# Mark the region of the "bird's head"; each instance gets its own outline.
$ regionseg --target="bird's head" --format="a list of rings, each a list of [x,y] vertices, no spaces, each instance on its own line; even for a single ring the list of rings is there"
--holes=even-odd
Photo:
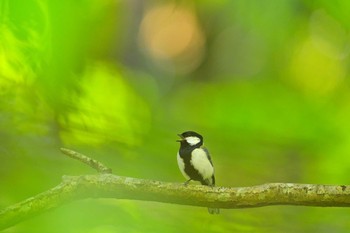
[[[182,139],[176,140],[182,144],[180,145],[198,146],[204,145],[203,144],[203,137],[199,134],[193,131],[187,131],[181,134],[178,134],[178,136]]]

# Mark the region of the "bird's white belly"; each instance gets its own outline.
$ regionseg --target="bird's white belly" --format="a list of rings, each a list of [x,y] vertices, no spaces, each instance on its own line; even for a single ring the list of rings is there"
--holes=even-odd
[[[200,173],[203,178],[204,179],[208,179],[212,177],[214,173],[214,169],[207,156],[207,155],[203,149],[199,148],[192,150],[192,156],[191,163],[195,169]]]
[[[185,165],[183,160],[180,156],[178,152],[177,154],[177,160],[179,168],[181,172],[186,179],[190,179],[190,178],[185,172]]]

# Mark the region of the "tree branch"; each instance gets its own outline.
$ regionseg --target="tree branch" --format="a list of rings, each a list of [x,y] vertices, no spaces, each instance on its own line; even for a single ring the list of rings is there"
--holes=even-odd
[[[109,198],[150,201],[196,206],[224,208],[225,209],[258,207],[272,205],[296,205],[330,207],[350,207],[350,186],[340,185],[293,184],[291,183],[274,183],[248,187],[237,187],[233,188],[223,187],[210,187],[199,185],[193,185],[185,186],[181,184],[156,181],[118,176],[110,174],[100,174],[98,175],[70,176],[64,176],[62,182],[54,188],[11,206],[0,211],[0,230],[4,229],[33,216],[73,201],[89,198]]]

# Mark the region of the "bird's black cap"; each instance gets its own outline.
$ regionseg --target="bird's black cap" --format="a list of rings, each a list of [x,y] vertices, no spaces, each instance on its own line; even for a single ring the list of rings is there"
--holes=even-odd
[[[191,131],[188,131],[184,132],[180,134],[177,135],[182,139],[180,140],[176,140],[179,142],[183,141],[186,137],[198,137],[201,141],[202,142],[203,142],[203,138],[202,135],[198,134],[197,132]]]

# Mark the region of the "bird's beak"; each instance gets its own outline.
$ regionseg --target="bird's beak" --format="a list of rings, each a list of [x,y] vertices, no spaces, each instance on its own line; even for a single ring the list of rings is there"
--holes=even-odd
[[[180,142],[184,140],[184,137],[180,134],[177,135],[182,139],[178,140],[175,141]]]

